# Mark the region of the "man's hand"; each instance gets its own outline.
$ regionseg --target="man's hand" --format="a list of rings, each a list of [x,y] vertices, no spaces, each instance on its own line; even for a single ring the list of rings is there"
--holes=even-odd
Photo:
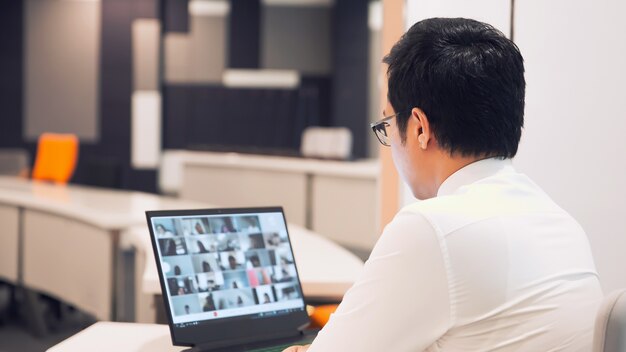
[[[283,352],[306,352],[310,346],[311,345],[305,345],[303,346],[292,346],[284,350]]]

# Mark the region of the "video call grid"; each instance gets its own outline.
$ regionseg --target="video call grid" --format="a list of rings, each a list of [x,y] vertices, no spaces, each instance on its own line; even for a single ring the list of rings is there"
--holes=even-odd
[[[229,309],[291,300],[301,298],[295,267],[286,232],[276,231],[263,232],[258,215],[244,216],[216,216],[155,219],[155,230],[162,256],[162,264],[175,315],[183,315]]]

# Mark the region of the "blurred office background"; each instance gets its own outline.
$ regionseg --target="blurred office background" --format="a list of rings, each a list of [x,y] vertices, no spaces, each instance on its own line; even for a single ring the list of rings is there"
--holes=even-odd
[[[71,176],[48,190],[49,201],[62,203],[75,197],[73,190],[92,192],[75,186],[95,187],[102,191],[138,191],[198,201],[217,206],[283,205],[289,221],[332,239],[365,259],[378,235],[378,145],[369,128],[369,123],[380,118],[380,101],[382,5],[379,1],[285,0],[25,0],[0,3],[0,161],[3,174],[35,178],[52,133],[75,137],[76,159],[68,161]],[[146,303],[148,314],[143,314],[139,303],[129,317],[122,318],[103,306],[81,306],[78,278],[80,265],[67,268],[68,287],[54,283],[49,290],[33,284],[37,262],[13,265],[13,254],[1,261],[6,270],[0,270],[0,341],[0,350],[42,350],[97,319],[114,319],[160,323],[151,298]],[[11,204],[0,204],[2,219],[19,219],[5,228],[2,242],[7,253],[15,246],[18,253],[29,252],[11,237],[36,238],[28,227],[33,219]],[[55,276],[57,271],[48,258],[41,257],[41,264]],[[352,202],[363,204],[354,210],[337,212]],[[34,302],[18,288],[36,291]],[[142,294],[139,283],[125,295]],[[131,274],[144,266],[122,268]],[[50,227],[45,232],[54,237],[57,230]],[[44,317],[33,324],[32,314]],[[92,257],[87,267],[99,262]],[[28,311],[35,304],[40,312]],[[136,195],[127,193],[132,204]]]
[[[378,103],[378,92],[368,88],[379,73],[378,36],[381,21],[369,21],[370,3],[366,1],[333,1],[231,0],[129,0],[83,1],[26,0],[5,2],[0,10],[2,18],[2,96],[0,110],[4,118],[0,146],[7,148],[27,148],[33,156],[37,137],[44,132],[74,133],[81,139],[80,157],[72,183],[158,192],[156,173],[162,151],[168,149],[219,150],[293,155],[299,152],[302,131],[309,126],[337,126],[349,128],[353,139],[351,158],[363,158],[376,154],[377,148],[370,147],[368,122],[372,119],[369,113],[380,110],[367,104],[369,100]]]

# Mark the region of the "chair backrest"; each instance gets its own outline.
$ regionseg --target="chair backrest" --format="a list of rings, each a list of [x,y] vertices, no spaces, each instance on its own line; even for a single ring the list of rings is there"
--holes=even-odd
[[[613,352],[626,351],[626,289],[622,289],[609,294],[604,300],[598,311],[595,324],[593,346],[593,352]]]
[[[301,142],[301,155],[308,157],[312,157],[344,160],[351,158],[352,146],[352,135],[350,130],[344,127],[308,127],[303,131]]]
[[[78,156],[79,140],[74,134],[62,134],[44,133],[39,138],[35,163],[32,174],[32,179],[51,181],[59,183],[67,183],[71,177],[75,169]]]

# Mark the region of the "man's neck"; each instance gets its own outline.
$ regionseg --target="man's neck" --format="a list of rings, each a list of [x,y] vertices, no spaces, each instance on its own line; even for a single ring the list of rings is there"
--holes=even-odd
[[[446,156],[441,158],[438,163],[437,167],[434,169],[435,173],[434,177],[435,183],[435,193],[439,188],[444,181],[453,174],[464,167],[477,161],[489,158],[488,156],[469,156],[451,155],[447,154]]]

